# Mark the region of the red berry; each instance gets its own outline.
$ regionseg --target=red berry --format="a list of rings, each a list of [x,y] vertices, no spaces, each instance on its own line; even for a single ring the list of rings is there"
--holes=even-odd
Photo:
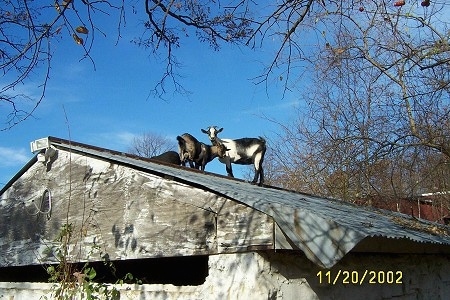
[[[421,6],[426,7],[428,7],[430,5],[430,1],[429,0],[425,0],[421,2]]]
[[[362,7],[359,7],[359,11],[362,12],[364,11],[364,7],[360,6]]]
[[[405,5],[405,1],[404,0],[401,0],[394,2],[394,6],[398,7],[401,6]]]

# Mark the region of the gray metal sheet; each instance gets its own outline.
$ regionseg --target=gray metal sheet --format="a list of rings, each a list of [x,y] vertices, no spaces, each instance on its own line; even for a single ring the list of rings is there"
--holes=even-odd
[[[134,167],[144,171],[167,177],[214,192],[244,204],[265,213],[273,218],[284,233],[296,247],[302,250],[310,260],[324,267],[331,267],[360,242],[363,238],[378,236],[397,239],[407,239],[421,243],[430,243],[450,245],[449,231],[447,227],[424,221],[415,219],[399,213],[389,211],[357,206],[347,202],[319,197],[270,187],[259,187],[246,182],[188,168],[165,165],[122,153],[72,142],[70,144],[64,140],[51,138],[53,146],[61,147]]]

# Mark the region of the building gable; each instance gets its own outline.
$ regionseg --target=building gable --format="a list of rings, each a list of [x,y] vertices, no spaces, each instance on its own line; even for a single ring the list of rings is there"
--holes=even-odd
[[[0,258],[0,267],[58,262],[57,252],[62,242],[58,239],[65,224],[71,224],[73,230],[70,241],[70,258],[74,261],[100,260],[106,257],[110,260],[197,255],[244,251],[251,249],[273,249],[273,221],[270,216],[219,195],[166,178],[85,154],[57,149],[58,158],[49,166],[37,161],[28,168],[2,195],[0,230],[2,248]]]
[[[269,187],[258,187],[242,181],[182,167],[171,166],[110,150],[50,137],[48,144],[56,153],[44,149],[2,189],[0,207],[4,220],[0,222],[0,232],[4,234],[0,266],[20,265],[56,261],[54,254],[55,242],[64,224],[72,224],[76,230],[70,254],[73,260],[82,261],[107,257],[111,260],[152,257],[227,253],[265,249],[278,249],[301,250],[313,262],[322,267],[332,267],[350,251],[405,251],[400,241],[419,246],[415,251],[429,253],[448,253],[450,246],[448,227],[413,219],[401,214],[356,206],[345,202]],[[380,237],[389,247],[379,247]],[[50,215],[46,212],[51,207]]]

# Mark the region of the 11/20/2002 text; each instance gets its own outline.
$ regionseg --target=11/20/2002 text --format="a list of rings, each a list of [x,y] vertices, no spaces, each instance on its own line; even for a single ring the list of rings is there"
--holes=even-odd
[[[403,275],[402,271],[386,271],[382,270],[378,271],[369,270],[361,271],[357,271],[337,270],[336,272],[328,271],[319,271],[316,275],[318,278],[320,284],[330,284],[334,285],[342,283],[343,284],[357,284],[362,285],[363,283],[374,284],[402,284]]]

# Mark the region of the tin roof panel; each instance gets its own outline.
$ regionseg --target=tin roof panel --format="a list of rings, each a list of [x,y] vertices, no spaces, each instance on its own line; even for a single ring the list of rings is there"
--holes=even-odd
[[[406,215],[394,212],[366,207],[362,207],[340,200],[324,198],[272,187],[261,187],[253,185],[241,180],[231,179],[227,177],[182,167],[172,166],[153,162],[147,159],[119,152],[68,141],[50,137],[51,143],[56,148],[60,147],[83,153],[163,176],[168,176],[185,183],[206,189],[244,204],[265,213],[273,218],[284,233],[295,246],[303,251],[310,260],[324,267],[331,267],[360,242],[364,238],[377,236],[398,239],[407,239],[417,242],[450,245],[449,231],[448,227],[412,218]]]

